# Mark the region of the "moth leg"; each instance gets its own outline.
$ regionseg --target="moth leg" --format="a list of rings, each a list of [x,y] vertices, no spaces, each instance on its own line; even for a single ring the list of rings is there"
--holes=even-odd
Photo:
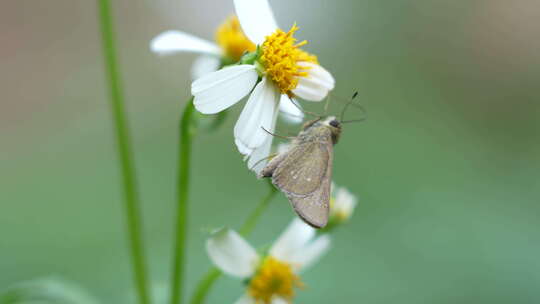
[[[272,159],[278,155],[277,153],[273,153],[275,154],[271,154],[268,156],[258,160],[250,169],[251,170],[253,170],[257,165],[263,161]]]
[[[280,163],[284,160],[288,153],[282,153],[271,159],[269,163],[259,172],[258,177],[259,178],[272,177],[273,173]]]

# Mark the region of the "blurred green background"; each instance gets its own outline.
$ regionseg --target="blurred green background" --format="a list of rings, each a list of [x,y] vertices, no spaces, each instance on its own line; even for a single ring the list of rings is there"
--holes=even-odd
[[[539,156],[540,2],[533,0],[438,1],[316,0],[270,0],[280,25],[287,29],[295,20],[301,28],[297,36],[310,42],[306,49],[318,55],[320,62],[332,72],[338,82],[334,94],[347,99],[355,90],[368,113],[367,122],[347,125],[335,153],[334,181],[360,196],[360,204],[350,223],[336,232],[331,252],[302,277],[308,287],[297,295],[297,303],[540,303],[540,255]],[[1,82],[0,135],[0,290],[21,281],[53,274],[72,280],[105,303],[130,303],[131,281],[117,162],[105,83],[95,1],[41,0],[2,1],[0,12],[2,45],[0,49]],[[114,1],[115,24],[144,214],[144,233],[154,286],[162,286],[168,278],[171,257],[178,118],[189,91],[189,68],[196,55],[156,56],[149,51],[149,40],[165,29],[179,29],[212,40],[215,27],[233,11],[232,1],[192,0]],[[194,152],[187,279],[187,291],[191,291],[200,275],[210,266],[203,247],[208,229],[225,225],[237,227],[267,190],[266,185],[247,170],[233,144],[232,129],[242,106],[236,105],[221,131],[197,136]],[[273,202],[250,239],[255,246],[270,243],[294,215],[281,193]],[[241,282],[227,277],[219,281],[210,297],[210,303],[232,303],[242,292]],[[279,132],[296,132],[298,128],[279,123]],[[322,113],[322,104],[309,108]],[[349,111],[349,119],[361,113]]]

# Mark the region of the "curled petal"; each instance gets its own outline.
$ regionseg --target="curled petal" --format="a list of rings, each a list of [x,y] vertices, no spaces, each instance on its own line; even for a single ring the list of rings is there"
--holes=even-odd
[[[215,114],[231,106],[243,98],[250,92],[257,81],[258,75],[253,65],[234,65],[203,76],[192,83],[191,90],[194,100],[195,108],[203,114]]]
[[[221,229],[212,236],[207,242],[206,246],[208,254],[214,264],[224,272],[230,275],[242,278],[250,277],[255,272],[259,259],[259,258],[256,252],[239,234],[232,230],[228,229]]]
[[[274,127],[275,115],[277,110],[280,94],[271,81],[263,78],[261,82],[256,86],[249,98],[234,128],[234,136],[240,152],[245,152],[252,151],[263,145],[268,136],[272,136],[266,132],[273,132]]]
[[[301,65],[310,68],[305,70],[308,74],[308,76],[300,77],[296,88],[292,92],[296,95],[306,100],[313,101],[320,101],[326,97],[329,91],[333,89],[335,85],[335,81],[333,77],[329,72],[319,65],[308,62],[302,62]]]
[[[254,149],[250,148],[243,144],[240,140],[235,138],[235,143],[240,153],[245,156],[243,160],[247,160],[252,153],[253,153]]]
[[[255,44],[260,45],[264,42],[266,36],[271,34],[278,29],[272,10],[267,0],[234,0],[235,10],[240,22],[243,31],[248,38]]]
[[[161,33],[151,41],[150,46],[152,51],[161,55],[171,54],[179,52],[187,52],[202,53],[211,55],[220,56],[221,52],[220,48],[216,44],[187,33],[179,31],[172,30]]]

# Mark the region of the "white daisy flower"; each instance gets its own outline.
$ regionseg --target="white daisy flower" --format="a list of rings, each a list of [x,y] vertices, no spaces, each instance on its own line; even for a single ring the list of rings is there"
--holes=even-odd
[[[240,304],[248,304],[263,303],[267,304],[290,303],[295,294],[295,288],[303,286],[299,273],[317,261],[330,247],[330,238],[327,234],[317,237],[315,229],[309,226],[297,218],[295,218],[270,249],[267,256],[261,256],[237,233],[233,230],[227,229],[220,230],[208,240],[206,245],[208,254],[215,265],[227,274],[242,279],[248,279],[246,293],[235,303]]]
[[[342,223],[347,221],[352,215],[357,204],[357,197],[345,188],[343,187],[338,187],[332,184],[332,193],[330,203],[330,217],[331,221],[338,223]]]
[[[256,52],[246,56],[239,65],[229,66],[200,78],[193,82],[192,87],[195,108],[203,114],[215,114],[233,105],[246,96],[250,95],[246,104],[234,129],[235,142],[240,152],[248,158],[262,157],[254,161],[259,161],[270,154],[271,138],[267,131],[274,132],[277,108],[281,101],[296,97],[312,101],[322,101],[334,87],[335,81],[331,74],[318,64],[317,58],[299,48],[308,42],[297,43],[293,35],[298,29],[295,24],[288,32],[281,31],[277,25],[267,0],[234,0],[235,8],[243,31],[250,40],[259,47]]]
[[[215,43],[192,35],[188,33],[175,30],[166,31],[153,38],[150,44],[151,50],[160,55],[167,55],[185,52],[201,54],[194,62],[191,71],[192,78],[197,79],[209,73],[214,72],[224,65],[233,64],[239,61],[245,52],[252,52],[256,50],[256,46],[245,36],[241,28],[237,17],[233,15],[223,22],[217,29],[215,35]],[[280,110],[285,120],[291,123],[299,123],[303,121],[303,112],[287,98],[281,101],[280,106]]]

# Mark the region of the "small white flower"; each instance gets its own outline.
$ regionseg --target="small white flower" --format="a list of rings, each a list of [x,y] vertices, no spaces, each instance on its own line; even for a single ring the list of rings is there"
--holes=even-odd
[[[299,272],[310,266],[324,254],[330,247],[330,237],[326,235],[316,237],[316,230],[296,218],[291,223],[270,249],[267,256],[262,257],[237,233],[233,230],[225,229],[219,231],[208,240],[206,245],[208,254],[215,265],[228,275],[249,280],[246,292],[236,303],[248,304],[253,303],[290,303],[295,293],[294,288],[303,286],[300,280]]]
[[[234,129],[235,142],[240,152],[250,159],[263,156],[253,161],[260,161],[269,155],[271,144],[271,137],[267,132],[274,132],[277,108],[280,102],[295,96],[312,101],[320,101],[326,97],[329,91],[333,89],[335,81],[331,74],[318,64],[317,58],[298,48],[308,42],[297,43],[293,35],[298,28],[294,24],[288,32],[279,30],[267,0],[234,0],[235,8],[243,31],[252,42],[260,47],[254,62],[230,66],[202,77],[193,82],[192,89],[196,109],[205,114],[215,114],[233,105],[249,94],[248,100]]]
[[[192,78],[197,79],[205,75],[216,71],[224,64],[232,64],[238,62],[245,52],[255,51],[256,47],[243,33],[238,20],[237,16],[231,16],[220,25],[216,31],[215,43],[192,35],[188,33],[175,30],[169,30],[162,33],[157,36],[151,41],[150,46],[151,50],[160,55],[169,55],[184,52],[202,54],[194,60],[191,72]],[[299,123],[303,121],[303,112],[287,98],[280,101],[280,110],[285,120],[291,123]]]
[[[357,204],[357,197],[350,192],[344,187],[337,187],[332,183],[332,190],[330,212],[330,218],[337,222],[342,223],[348,220],[352,215]]]

